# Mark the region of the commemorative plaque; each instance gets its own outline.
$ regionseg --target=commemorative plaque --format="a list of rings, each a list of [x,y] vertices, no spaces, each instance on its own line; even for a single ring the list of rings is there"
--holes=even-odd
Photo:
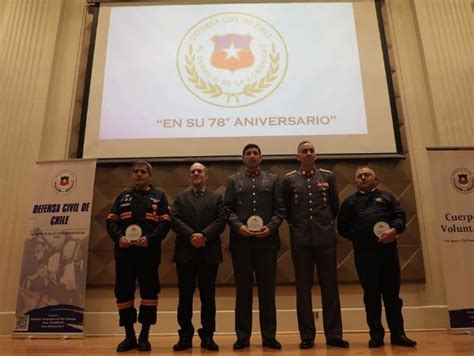
[[[388,230],[390,229],[390,227],[388,223],[381,221],[378,222],[374,224],[373,230],[374,234],[379,238]]]
[[[263,220],[260,216],[256,215],[253,215],[248,218],[247,223],[248,230],[254,232],[260,232],[263,227]]]
[[[125,234],[130,241],[132,242],[136,242],[142,235],[142,230],[140,226],[135,224],[132,224],[127,227],[125,231]]]

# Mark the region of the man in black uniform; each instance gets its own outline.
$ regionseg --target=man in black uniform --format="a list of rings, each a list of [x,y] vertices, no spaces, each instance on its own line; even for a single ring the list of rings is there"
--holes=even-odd
[[[219,264],[222,260],[220,233],[224,230],[226,223],[226,216],[221,194],[209,191],[206,187],[208,176],[207,168],[202,163],[193,163],[189,170],[189,177],[192,187],[176,196],[172,211],[172,229],[177,233],[174,256],[178,277],[179,299],[177,319],[180,326],[178,343],[174,345],[173,350],[180,351],[191,348],[194,329],[192,324],[193,304],[193,297],[197,280],[201,302],[201,320],[202,328],[198,330],[201,341],[201,348],[216,352],[219,348],[213,339],[215,328],[216,309],[215,298],[215,283]]]
[[[260,148],[254,144],[249,144],[244,147],[242,159],[246,170],[233,175],[229,177],[225,194],[224,202],[231,230],[230,237],[230,248],[233,262],[236,291],[235,324],[237,339],[233,346],[237,350],[249,347],[251,334],[252,322],[253,273],[255,272],[259,298],[260,323],[263,347],[274,349],[280,349],[281,345],[276,339],[276,315],[275,292],[277,253],[280,247],[279,232],[279,227],[284,217],[284,208],[281,193],[281,189],[276,175],[261,171],[260,166],[262,159]]]
[[[324,331],[327,345],[343,348],[349,347],[349,343],[342,339],[342,328],[341,313],[337,280],[336,239],[335,222],[339,204],[335,178],[331,171],[315,168],[316,153],[313,145],[307,141],[303,141],[297,147],[297,158],[300,162],[300,170],[288,173],[283,180],[283,193],[286,210],[286,217],[290,227],[290,235],[292,255],[294,267],[297,297],[297,308],[298,326],[301,338],[300,349],[313,348],[316,334],[316,329],[313,315],[311,290],[313,285],[314,266],[316,264],[321,290]]]
[[[124,190],[117,196],[107,217],[107,230],[115,245],[116,276],[115,285],[115,294],[121,326],[125,327],[126,337],[117,347],[118,353],[136,348],[140,351],[148,351],[152,349],[148,339],[150,326],[156,323],[158,296],[160,289],[158,271],[161,255],[161,242],[166,236],[169,230],[170,218],[169,206],[165,193],[154,188],[150,185],[152,177],[152,167],[147,161],[136,161],[132,167],[131,176],[134,188]],[[137,280],[140,288],[141,302],[139,312],[138,321],[143,325],[137,342],[133,325],[137,321],[137,312],[134,306],[135,289]]]
[[[402,312],[402,301],[399,296],[400,286],[400,270],[397,246],[396,236],[405,230],[405,213],[391,193],[376,189],[378,182],[375,172],[368,167],[360,167],[356,170],[355,181],[359,191],[347,198],[342,204],[338,220],[338,233],[353,242],[356,269],[364,292],[364,300],[367,321],[370,331],[369,347],[374,348],[384,346],[384,330],[381,320],[382,307],[381,296],[384,302],[386,318],[391,334],[391,344],[396,345],[414,347],[417,343],[405,336]]]

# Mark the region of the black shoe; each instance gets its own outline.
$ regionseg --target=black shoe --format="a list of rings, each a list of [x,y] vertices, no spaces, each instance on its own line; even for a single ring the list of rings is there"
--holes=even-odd
[[[181,351],[192,348],[192,340],[187,338],[180,338],[178,342],[173,346],[173,350],[176,351]]]
[[[417,342],[408,338],[408,337],[404,335],[400,335],[400,336],[391,337],[391,344],[394,345],[402,346],[407,347],[415,347],[417,344]]]
[[[151,345],[147,337],[140,337],[138,340],[138,347],[137,347],[139,351],[151,351]]]
[[[276,340],[277,339],[265,339],[262,341],[262,345],[263,347],[278,350],[280,350],[282,347],[281,343]]]
[[[384,342],[383,338],[379,338],[381,337],[377,338],[371,338],[368,343],[368,347],[371,348],[378,348],[384,346]]]
[[[349,348],[349,342],[340,338],[336,338],[338,339],[329,339],[326,341],[326,345],[341,348]]]
[[[137,345],[137,340],[135,335],[131,336],[126,336],[126,338],[120,343],[118,345],[116,349],[117,352],[124,352],[132,350],[136,348],[138,344]]]
[[[236,350],[241,350],[249,347],[250,345],[250,343],[248,339],[247,340],[241,339],[237,339],[233,345],[233,349]]]
[[[299,346],[300,349],[309,349],[314,347],[314,340],[309,339],[306,339],[302,340]]]
[[[219,349],[219,347],[215,342],[212,337],[206,337],[201,340],[201,347],[210,351],[218,351]]]

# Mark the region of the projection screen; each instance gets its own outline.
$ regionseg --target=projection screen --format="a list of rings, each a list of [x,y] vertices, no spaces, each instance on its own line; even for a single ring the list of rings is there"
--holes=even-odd
[[[244,144],[251,142],[259,144],[265,155],[294,155],[298,141],[307,139],[314,143],[319,154],[396,154],[397,146],[375,4],[370,1],[350,3],[276,3],[183,5],[143,4],[102,4],[99,12],[89,93],[83,157],[106,158],[151,157],[211,157],[238,156]]]

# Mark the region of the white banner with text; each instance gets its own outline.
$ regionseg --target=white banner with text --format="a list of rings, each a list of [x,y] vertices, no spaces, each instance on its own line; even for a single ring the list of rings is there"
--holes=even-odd
[[[437,203],[437,209],[436,224],[438,233],[433,237],[438,239],[440,244],[447,300],[451,329],[461,329],[474,328],[474,193],[474,148],[466,148],[428,149],[428,153],[435,196]]]
[[[83,323],[89,235],[96,162],[95,160],[78,160],[41,163],[37,164],[33,179],[33,187],[31,204],[21,272],[14,331],[14,336],[23,336],[53,334],[83,335]]]

